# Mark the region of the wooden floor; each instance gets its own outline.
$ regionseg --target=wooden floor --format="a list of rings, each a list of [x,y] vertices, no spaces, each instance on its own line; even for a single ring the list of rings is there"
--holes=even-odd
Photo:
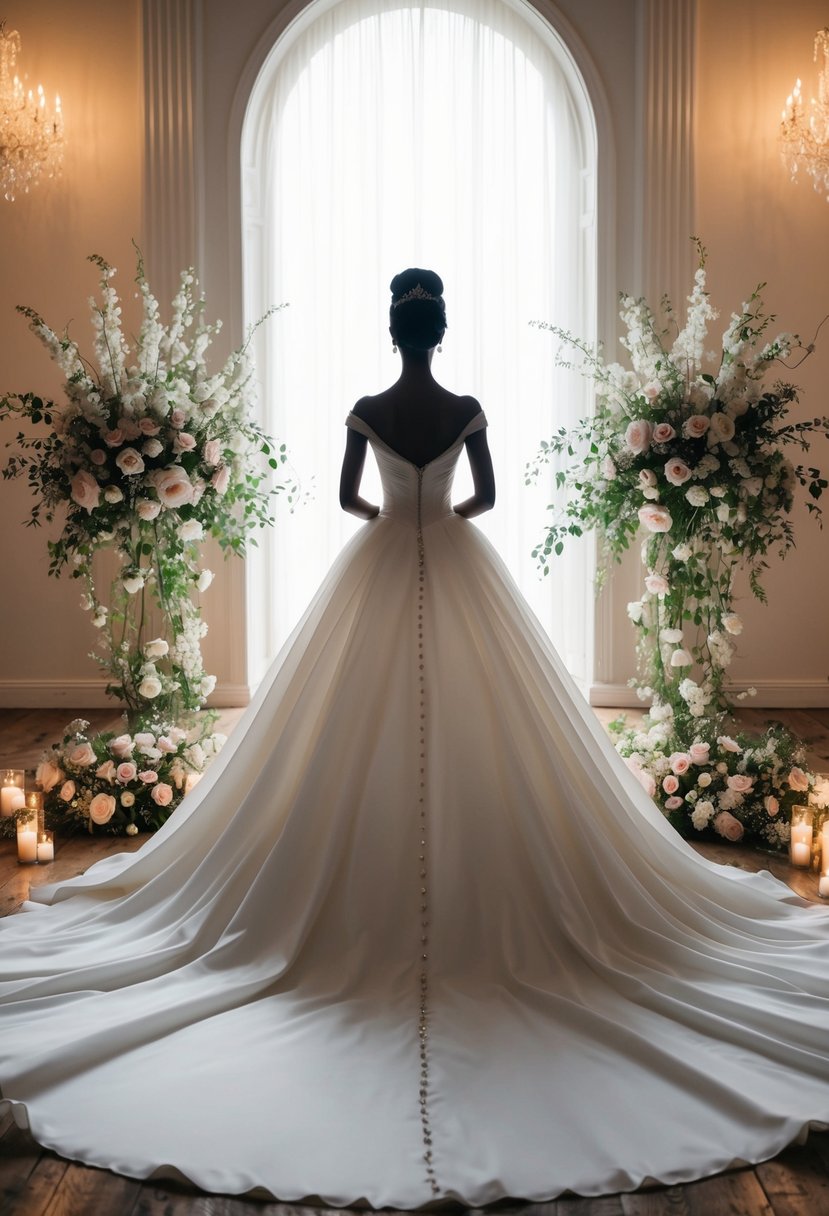
[[[186,1186],[137,1181],[66,1161],[41,1148],[7,1116],[0,1120],[0,1216],[299,1216],[315,1209],[249,1199],[208,1195]],[[538,1216],[829,1216],[829,1133],[812,1135],[806,1145],[789,1148],[773,1161],[683,1186],[647,1189],[631,1194],[589,1199],[568,1196],[546,1204],[501,1203],[490,1211]],[[0,841],[0,914],[14,913],[32,885],[75,875],[105,854],[139,848],[143,838],[74,838],[57,842],[55,863],[47,867],[17,867],[12,842]],[[119,719],[109,711],[0,711],[0,766],[33,768],[43,748],[59,738],[62,727],[75,715],[87,718],[95,731],[118,727]],[[768,868],[805,898],[816,899],[813,876],[790,868],[785,858],[774,858],[737,846],[708,844],[696,846],[713,860],[752,870]],[[829,773],[829,710],[787,710],[772,716],[797,731],[809,746],[809,765]],[[752,709],[741,714],[743,725],[760,730],[772,715]],[[219,728],[230,734],[243,711],[230,710],[223,713]],[[599,710],[597,714],[606,723],[619,711]]]

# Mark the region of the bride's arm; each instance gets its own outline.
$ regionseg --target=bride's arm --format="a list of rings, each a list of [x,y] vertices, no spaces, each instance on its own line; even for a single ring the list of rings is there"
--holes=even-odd
[[[455,513],[466,518],[477,516],[491,509],[495,505],[496,495],[494,473],[485,430],[481,429],[472,433],[466,440],[466,447],[473,479],[474,493],[472,497],[454,506]]]
[[[365,461],[367,446],[367,437],[349,428],[347,432],[347,440],[341,473],[339,498],[342,509],[363,519],[372,519],[378,515],[380,508],[361,497],[358,493]]]

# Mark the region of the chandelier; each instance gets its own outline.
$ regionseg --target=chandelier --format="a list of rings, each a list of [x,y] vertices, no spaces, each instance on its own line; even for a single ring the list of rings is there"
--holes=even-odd
[[[812,97],[807,108],[801,96],[801,81],[798,79],[782,113],[780,133],[783,158],[794,181],[800,171],[805,172],[812,180],[815,190],[824,193],[829,202],[829,27],[817,32],[814,43],[814,59],[816,63],[822,55],[822,62],[819,70],[817,98]]]
[[[63,122],[60,99],[56,96],[54,112],[48,113],[43,87],[38,85],[36,91],[26,90],[14,68],[22,44],[18,31],[6,31],[4,23],[0,23],[0,192],[6,200],[13,201],[18,194],[25,193],[43,177],[53,178],[59,175],[62,166],[63,144]]]

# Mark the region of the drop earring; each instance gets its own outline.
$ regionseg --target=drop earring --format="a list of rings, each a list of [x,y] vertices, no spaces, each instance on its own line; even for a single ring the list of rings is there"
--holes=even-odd
[[[396,354],[398,349],[396,343],[392,343],[392,350],[394,354]]]
[[[440,342],[437,347],[437,349],[438,353],[442,353],[443,349],[442,345]]]

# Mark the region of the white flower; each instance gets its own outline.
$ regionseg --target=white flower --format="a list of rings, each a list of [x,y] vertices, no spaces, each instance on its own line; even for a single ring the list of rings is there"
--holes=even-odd
[[[179,530],[179,535],[183,541],[197,541],[203,539],[204,535],[204,530],[202,525],[198,520],[190,519],[183,522]]]
[[[699,438],[703,436],[709,428],[709,419],[703,415],[695,414],[687,418],[684,422],[682,430],[683,434],[686,438]]]
[[[721,412],[716,412],[711,417],[708,432],[708,446],[714,446],[719,443],[726,443],[733,439],[735,432],[735,425],[732,418]]]
[[[204,569],[200,573],[196,583],[197,589],[201,592],[205,591],[212,583],[214,576],[212,571],[208,569]]]
[[[154,458],[163,452],[163,445],[157,438],[149,438],[142,444],[142,453],[149,458]]]
[[[638,624],[642,619],[643,605],[641,601],[636,601],[627,603],[627,613],[631,621]]]
[[[103,497],[107,503],[114,504],[121,502],[124,496],[119,487],[115,486],[108,486],[104,491]]]
[[[709,487],[709,491],[710,495],[716,498],[721,498],[725,496],[728,490],[722,486],[718,485],[716,486]]]
[[[616,479],[617,474],[616,466],[610,456],[606,455],[603,459],[601,465],[602,476],[609,481]]]
[[[162,470],[157,470],[148,476],[154,487],[163,506],[172,509],[188,504],[193,501],[194,489],[186,472],[181,466],[175,466]]]
[[[81,470],[72,477],[70,496],[73,501],[83,508],[90,512],[99,505],[100,493],[100,487],[96,479],[88,472]]]
[[[665,595],[669,590],[669,585],[665,577],[658,573],[650,572],[645,579],[645,586],[649,593],[661,597]]]
[[[695,829],[700,831],[705,829],[709,823],[714,811],[713,803],[707,800],[701,800],[696,803],[691,818],[691,822]]]
[[[214,691],[216,684],[216,675],[206,675],[202,680],[200,684],[200,695],[203,697],[208,697]]]
[[[138,827],[133,823],[129,823],[125,829],[125,833],[130,836],[134,836],[138,834]],[[122,804],[123,802],[123,795],[122,797]]]
[[[107,609],[103,606],[99,606],[96,611],[92,619],[92,623],[95,628],[102,628],[106,626],[107,622]]]
[[[675,560],[682,562],[687,561],[692,555],[692,547],[686,543],[681,543],[672,550],[672,554]]]
[[[736,636],[742,633],[743,623],[741,617],[737,614],[732,613],[725,615],[722,619],[722,625],[728,633]]]
[[[650,468],[639,470],[638,476],[641,488],[651,488],[657,486],[657,479],[655,474]]]
[[[167,655],[169,651],[169,645],[165,639],[161,638],[156,638],[146,643],[143,649],[144,654],[147,659],[154,659],[163,657]]]
[[[759,477],[753,476],[745,478],[742,482],[740,489],[747,497],[756,497],[761,493],[763,486],[763,480]]]
[[[145,584],[144,578],[142,574],[139,573],[126,577],[122,580],[122,584],[125,590],[130,594],[134,594],[141,590]]]
[[[138,688],[139,695],[148,699],[152,699],[158,696],[162,690],[162,685],[160,680],[156,677],[147,675],[143,678]]]
[[[670,657],[670,667],[679,667],[692,666],[693,660],[687,649],[680,648],[673,651]]]
[[[675,628],[662,628],[659,634],[660,641],[671,644],[676,644],[682,641],[683,637],[683,630]]]
[[[128,790],[121,793],[120,800],[122,806],[127,807],[134,805],[135,801],[135,794]]]
[[[698,775],[697,783],[700,788],[707,788],[712,782],[712,775],[708,772],[703,772]]]
[[[709,497],[708,492],[703,486],[695,485],[686,492],[685,496],[690,505],[697,508],[705,506]]]

